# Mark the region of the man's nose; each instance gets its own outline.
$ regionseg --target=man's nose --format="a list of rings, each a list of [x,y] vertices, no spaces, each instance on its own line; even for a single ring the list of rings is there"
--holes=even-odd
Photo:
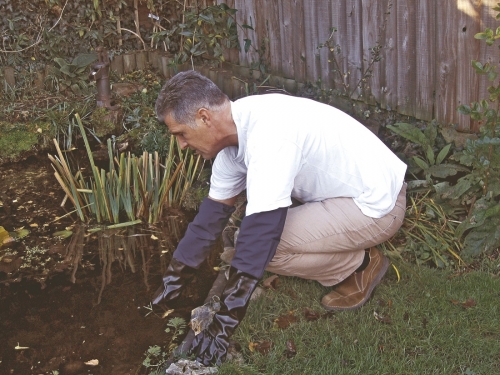
[[[178,142],[182,150],[184,150],[187,146],[188,148],[188,143],[184,140],[180,139],[180,137],[177,137]]]

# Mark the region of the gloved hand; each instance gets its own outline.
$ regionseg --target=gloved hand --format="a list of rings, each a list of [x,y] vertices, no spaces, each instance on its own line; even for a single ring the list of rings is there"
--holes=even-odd
[[[154,304],[158,304],[162,302],[167,303],[167,304],[175,299],[179,296],[186,281],[193,273],[194,269],[184,264],[173,257],[163,277],[163,283],[154,294],[152,302]]]
[[[229,279],[221,297],[221,307],[218,313],[214,315],[213,322],[203,331],[196,336],[193,341],[189,350],[188,354],[196,356],[196,360],[206,366],[214,364],[219,365],[223,362],[226,356],[229,345],[229,338],[233,333],[245,315],[250,298],[259,281],[260,280],[231,266],[229,275]]]

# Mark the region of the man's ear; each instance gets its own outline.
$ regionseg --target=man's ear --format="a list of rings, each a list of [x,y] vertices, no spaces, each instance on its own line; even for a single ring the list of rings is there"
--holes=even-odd
[[[202,107],[202,108],[199,109],[197,113],[197,118],[202,122],[207,125],[210,126],[211,124],[210,122],[211,118],[209,110],[206,110],[208,109]]]

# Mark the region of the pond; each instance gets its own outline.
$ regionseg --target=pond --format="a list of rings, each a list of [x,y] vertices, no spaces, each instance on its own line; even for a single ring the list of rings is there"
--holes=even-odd
[[[188,218],[184,212],[171,210],[165,214],[161,225],[137,227],[125,230],[105,231],[89,234],[85,227],[75,224],[71,215],[61,218],[67,212],[60,206],[64,195],[55,179],[49,162],[42,157],[33,157],[23,162],[0,166],[0,225],[11,238],[0,250],[0,374],[78,374],[109,375],[144,374],[148,372],[142,365],[146,350],[153,345],[165,346],[171,341],[165,330],[167,322],[160,309],[151,310],[150,299],[161,282],[161,276],[177,243],[185,229]],[[202,303],[216,275],[217,253],[213,253],[186,290],[174,312],[167,318],[180,317],[188,320],[191,309]],[[73,236],[63,238],[70,230]]]

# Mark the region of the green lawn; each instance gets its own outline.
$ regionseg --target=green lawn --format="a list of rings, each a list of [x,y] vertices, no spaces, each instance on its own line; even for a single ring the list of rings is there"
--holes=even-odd
[[[252,302],[246,317],[233,337],[242,347],[245,364],[241,365],[230,361],[221,366],[219,374],[392,374],[482,374],[487,375],[500,374],[500,262],[496,260],[483,263],[479,270],[457,275],[447,271],[424,268],[399,268],[401,279],[398,283],[396,272],[391,268],[381,284],[377,287],[371,300],[358,310],[325,314],[319,302],[321,297],[330,290],[314,282],[281,276],[276,290],[267,290],[265,294]],[[307,308],[321,316],[316,320],[305,314]],[[293,340],[296,354],[287,349],[288,340]],[[292,322],[288,327],[280,328],[276,322],[281,316],[280,323]]]

